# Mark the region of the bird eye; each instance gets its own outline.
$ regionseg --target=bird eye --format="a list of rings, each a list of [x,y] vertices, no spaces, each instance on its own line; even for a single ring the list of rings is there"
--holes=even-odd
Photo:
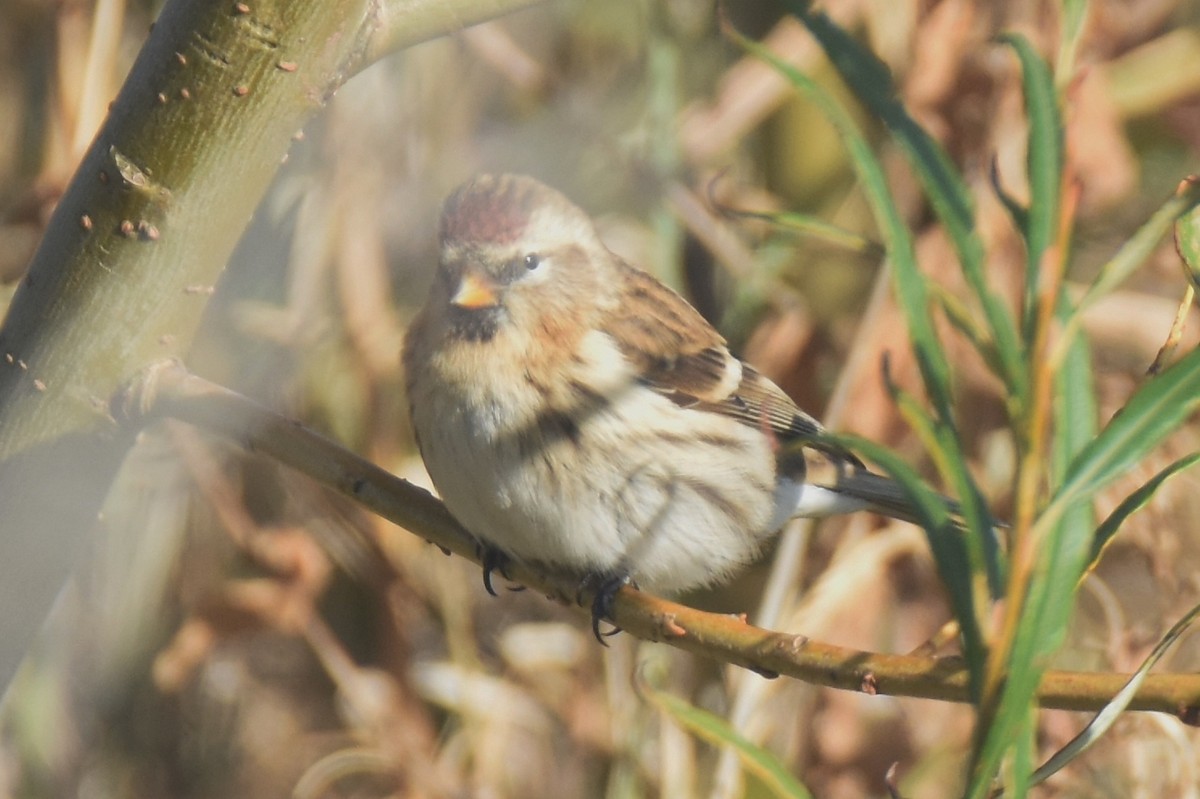
[[[540,256],[535,253],[530,253],[525,255],[523,263],[527,270],[532,271],[538,268],[542,261]]]

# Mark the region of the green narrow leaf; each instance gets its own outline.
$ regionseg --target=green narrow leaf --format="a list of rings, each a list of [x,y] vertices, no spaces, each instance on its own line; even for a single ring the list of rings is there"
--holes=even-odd
[[[1061,36],[1056,64],[1056,85],[1060,90],[1065,89],[1073,78],[1075,72],[1074,65],[1089,6],[1088,0],[1061,0]]]
[[[1199,604],[1172,627],[1119,692],[1080,733],[1035,771],[1033,777],[1034,784],[1039,784],[1067,765],[1088,749],[1113,725],[1135,696],[1152,667],[1160,660],[1166,652],[1200,616]]]
[[[963,507],[962,514],[967,523],[966,528],[955,525],[959,536],[964,537],[970,566],[975,611],[988,606],[989,599],[1000,598],[1007,578],[1007,562],[997,534],[997,526],[981,497],[975,496],[976,502]],[[885,360],[884,376],[889,395],[899,408],[902,416],[934,458],[940,475],[951,475],[966,471],[965,465],[937,460],[939,454],[953,452],[953,447],[943,443],[943,437],[954,433],[929,415],[911,395],[901,390],[893,383]],[[975,520],[969,515],[972,508],[983,514],[981,519]],[[982,575],[984,585],[976,586],[976,579]],[[978,530],[982,535],[968,534],[968,530]],[[985,664],[980,662],[981,675]]]
[[[1023,239],[1028,237],[1029,214],[1027,209],[1005,189],[1000,179],[997,160],[993,157],[989,167],[989,180],[994,193],[1008,213],[1014,225]]]
[[[649,686],[643,678],[637,681],[640,695],[679,725],[713,746],[729,746],[735,751],[744,769],[755,776],[772,795],[784,799],[811,799],[810,793],[771,752],[754,744],[739,733],[725,720],[707,711],[696,707],[677,697]]]
[[[1178,250],[1187,266],[1188,279],[1197,285],[1195,276],[1200,257],[1200,180],[1189,179],[1182,182],[1174,195],[1170,198],[1122,245],[1114,256],[1102,266],[1093,282],[1078,303],[1074,313],[1076,317],[1096,301],[1109,293],[1128,278],[1149,256],[1167,232],[1174,228]]]
[[[1200,209],[1196,205],[1197,198],[1200,197],[1200,179],[1190,177],[1181,183],[1173,200],[1182,199],[1187,205],[1187,210],[1181,214],[1175,222],[1175,236],[1176,248],[1185,265],[1185,273],[1193,286],[1200,289]]]
[[[1035,728],[1035,693],[1043,675],[1047,656],[1062,645],[1074,606],[1073,598],[1085,566],[1094,523],[1093,511],[1089,503],[1081,503],[1064,514],[1042,542],[1038,570],[1033,574],[1008,660],[1006,683],[978,759],[976,796],[985,796],[988,782],[1008,751],[1014,755],[1008,779],[1014,796],[1024,796],[1031,782],[1033,742],[1012,744],[1010,730]],[[1090,352],[1085,339],[1079,337],[1070,349],[1064,368],[1055,375],[1056,390],[1054,444],[1050,454],[1053,483],[1060,484],[1073,456],[1094,439],[1096,412],[1091,376]]]
[[[864,47],[823,13],[811,10],[809,2],[793,0],[786,4],[816,38],[839,73],[867,108],[887,125],[897,140],[911,155],[930,196],[960,252],[969,254],[972,262],[982,260],[982,245],[974,231],[974,211],[970,194],[944,150],[908,114],[898,97],[889,68],[868,49]]]
[[[951,291],[938,283],[930,282],[929,289],[933,299],[941,309],[946,318],[971,344],[973,348],[988,360],[994,371],[1002,367],[994,362],[996,351],[989,332],[966,305]]]
[[[1072,463],[1063,484],[1048,505],[1039,524],[1055,522],[1060,515],[1074,505],[1091,500],[1095,493],[1136,464],[1171,432],[1184,422],[1200,405],[1200,350],[1193,350],[1160,374],[1144,383],[1124,407],[1079,454]]]
[[[1133,466],[1192,413],[1200,402],[1200,351],[1194,351],[1174,366],[1144,384],[1115,419],[1081,449],[1068,468],[1062,485],[1035,524],[1033,536],[1047,536],[1042,565],[1031,583],[1025,609],[1012,649],[1004,692],[977,761],[974,797],[987,795],[981,784],[983,777],[995,773],[1008,747],[1006,742],[1023,717],[1029,715],[1046,654],[1060,646],[1072,606],[1072,594],[1088,561],[1094,539],[1087,524],[1091,512],[1090,501],[1096,492]]]
[[[987,795],[984,779],[997,770],[1013,731],[1029,713],[1045,654],[1060,643],[1071,608],[1071,596],[1091,552],[1090,537],[1077,536],[1071,522],[1072,515],[1090,511],[1090,502],[1096,492],[1137,463],[1194,412],[1200,403],[1200,349],[1144,384],[1124,408],[1073,460],[1059,489],[1036,522],[1033,534],[1053,536],[1046,549],[1046,567],[1035,575],[1026,604],[1026,612],[1014,643],[1004,693],[979,755],[970,797]]]
[[[1148,481],[1124,499],[1097,528],[1093,539],[1088,569],[1093,568],[1098,561],[1104,549],[1127,519],[1147,504],[1167,480],[1200,461],[1200,453],[1193,453],[1175,461],[1157,473]]]
[[[943,149],[909,115],[898,98],[888,67],[822,13],[811,11],[808,3],[797,0],[788,4],[823,47],[831,62],[865,106],[884,122],[921,179],[931,203],[955,245],[964,274],[983,309],[993,347],[982,356],[1006,386],[1013,417],[1020,418],[1029,391],[1023,352],[1014,321],[1003,300],[990,290],[984,276],[984,252],[975,228],[971,195]],[[961,499],[968,527],[972,530],[971,550],[981,568],[986,566],[993,594],[998,595],[1003,589],[994,579],[1005,571],[999,548],[995,546],[990,516],[966,464],[948,406],[940,403],[937,392],[931,388],[931,398],[940,418],[947,422],[937,426],[939,448],[956,455],[943,461],[952,468],[942,474]],[[896,285],[903,304],[905,291],[911,288],[915,302],[917,289],[904,265],[897,261]],[[928,284],[920,286],[921,314],[928,317]],[[915,342],[921,334],[914,326],[912,305],[906,308],[910,330]],[[915,347],[920,360],[921,347]]]
[[[775,67],[797,88],[812,100],[838,131],[849,153],[870,204],[896,272],[894,283],[909,328],[916,357],[933,403],[943,417],[950,418],[949,365],[928,313],[929,307],[927,281],[918,268],[911,234],[904,223],[890,194],[882,167],[847,111],[827,92],[808,76],[780,59],[763,46],[730,29],[730,35],[748,51]]]
[[[1098,412],[1091,363],[1091,349],[1086,339],[1078,336],[1071,344],[1062,367],[1055,375],[1054,436],[1051,458],[1052,486],[1063,485],[1072,462],[1096,436]],[[1064,515],[1061,523],[1057,526],[1047,547],[1048,578],[1046,606],[1054,618],[1043,622],[1043,630],[1034,637],[1041,642],[1041,652],[1049,652],[1058,648],[1064,637],[1076,584],[1086,568],[1086,551],[1096,525],[1095,515],[1090,503],[1082,503]]]
[[[731,217],[763,220],[782,230],[810,237],[845,249],[851,252],[879,259],[885,255],[885,250],[881,245],[859,234],[828,222],[812,215],[793,212],[758,212],[727,208],[719,208],[722,213]]]
[[[884,123],[905,154],[922,184],[933,208],[954,244],[966,279],[982,308],[998,355],[990,361],[1000,366],[996,373],[1020,404],[1024,403],[1027,387],[1021,347],[1014,322],[1003,300],[988,287],[984,273],[985,255],[975,225],[973,204],[970,192],[943,149],[908,113],[899,99],[889,69],[872,52],[858,43],[824,14],[812,11],[806,1],[794,0],[787,4],[819,42],[832,63],[862,103]]]
[[[893,286],[905,317],[914,354],[930,400],[936,412],[934,461],[946,467],[942,475],[960,501],[970,534],[965,536],[972,563],[988,574],[998,573],[1000,566],[989,561],[987,538],[992,535],[992,525],[981,495],[968,469],[953,420],[949,387],[949,365],[929,312],[930,303],[927,279],[917,266],[911,234],[900,215],[888,188],[883,170],[863,135],[845,109],[809,77],[762,46],[741,36],[736,30],[728,29],[729,35],[744,48],[778,69],[789,81],[813,101],[841,135],[873,212],[894,268]],[[980,650],[974,648],[968,656],[975,686],[981,685],[982,671],[973,671],[981,661]],[[868,62],[862,66],[870,79],[878,79],[877,69]],[[959,619],[964,626],[978,627],[978,618]],[[981,641],[964,638],[964,642],[973,648]]]
[[[1006,34],[999,39],[1013,48],[1021,62],[1026,111],[1029,124],[1027,164],[1031,193],[1026,242],[1027,254],[1023,316],[1023,333],[1026,341],[1031,341],[1035,320],[1039,270],[1044,253],[1054,242],[1059,222],[1060,191],[1064,165],[1063,134],[1056,91],[1049,68],[1025,37],[1019,34]]]
[[[1035,693],[1045,667],[1045,654],[1061,644],[1072,607],[1071,597],[1085,562],[1090,530],[1087,508],[1080,506],[1058,517],[1055,524],[1038,528],[1029,533],[1039,546],[1037,567],[1032,571],[1004,664],[1004,683],[978,731],[967,796],[982,799],[990,794],[993,780],[1010,754],[1008,781],[1020,796],[1027,790],[1032,761],[1021,745],[1022,731],[1032,728],[1036,705]],[[1025,226],[1027,257],[1021,329],[1026,342],[1033,342],[1037,336],[1042,263],[1048,251],[1054,246],[1060,226],[1060,198],[1064,169],[1063,134],[1057,95],[1049,68],[1023,36],[1012,34],[1000,38],[1014,49],[1021,63],[1026,111],[1029,124],[1027,166],[1032,197]],[[1089,425],[1087,407],[1072,411],[1069,403],[1089,404],[1090,382],[1087,360],[1077,357],[1087,350],[1081,339],[1072,351],[1072,365],[1083,372],[1071,375],[1080,382],[1065,386],[1067,376],[1063,371],[1054,375],[1059,401],[1055,408],[1055,446],[1051,453],[1051,471],[1061,474],[1069,457],[1084,445],[1081,434]],[[1058,303],[1055,312],[1066,312],[1062,294],[1041,300]]]
[[[981,675],[986,659],[985,642],[977,620],[976,609],[975,571],[967,544],[968,534],[952,517],[946,499],[927,485],[913,468],[885,447],[859,437],[847,435],[830,435],[825,438],[860,453],[877,465],[903,488],[917,512],[959,623],[972,683],[972,694],[977,697],[980,683],[975,675]]]
[[[727,32],[743,48],[777,69],[798,89],[811,99],[839,133],[847,150],[871,207],[896,273],[894,284],[909,327],[917,360],[935,406],[941,415],[949,418],[949,365],[928,313],[928,292],[926,278],[917,267],[911,232],[907,229],[890,194],[883,170],[865,138],[849,114],[830,94],[804,73],[780,59],[766,48],[729,27]]]
[[[1019,797],[1026,796],[1031,785],[1034,760],[1036,752],[1037,730],[1035,714],[1026,714],[1013,746],[1013,760],[1008,775],[1006,796]]]

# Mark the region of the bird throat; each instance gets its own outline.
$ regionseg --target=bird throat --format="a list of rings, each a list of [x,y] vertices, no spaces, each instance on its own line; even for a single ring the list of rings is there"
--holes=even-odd
[[[502,320],[503,308],[499,306],[469,309],[451,305],[449,318],[451,335],[459,340],[482,343],[492,340],[498,331]]]

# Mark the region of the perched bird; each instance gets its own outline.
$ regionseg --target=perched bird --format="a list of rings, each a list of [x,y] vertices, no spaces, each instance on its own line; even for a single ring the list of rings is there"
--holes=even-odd
[[[730,354],[723,337],[683,298],[648,274],[625,262],[603,245],[589,216],[560,193],[527,176],[481,174],[457,189],[445,202],[440,222],[440,260],[431,293],[407,334],[404,359],[412,423],[428,473],[450,511],[485,547],[485,584],[503,556],[565,569],[586,577],[599,589],[592,608],[594,626],[608,614],[615,591],[627,581],[656,592],[673,592],[721,581],[755,558],[764,542],[794,516],[824,516],[866,509],[912,521],[915,513],[897,484],[868,470],[849,451],[816,441],[823,429],[772,382]],[[826,486],[806,481],[813,456],[834,464],[833,477]]]

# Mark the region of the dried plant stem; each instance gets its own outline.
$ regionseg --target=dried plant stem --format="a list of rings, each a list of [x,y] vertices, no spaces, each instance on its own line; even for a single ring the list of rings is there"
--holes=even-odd
[[[262,452],[336,490],[447,551],[478,562],[474,540],[431,494],[356,456],[335,443],[242,396],[193,375],[172,360],[147,369],[122,395],[114,414],[132,426],[163,417],[176,418],[230,438],[249,449]],[[873,694],[899,695],[957,702],[969,702],[967,669],[958,657],[939,658],[863,652],[754,627],[741,616],[706,613],[630,589],[621,590],[614,607],[614,621],[627,633],[770,675],[786,675],[814,684]],[[1114,673],[1048,672],[1037,694],[1042,707],[1098,711],[1123,686],[1129,675]],[[1200,715],[1200,674],[1161,674],[1148,678],[1129,708],[1169,712],[1188,720]],[[574,601],[578,580],[573,576],[543,574],[519,563],[511,565],[511,579],[565,602]]]

